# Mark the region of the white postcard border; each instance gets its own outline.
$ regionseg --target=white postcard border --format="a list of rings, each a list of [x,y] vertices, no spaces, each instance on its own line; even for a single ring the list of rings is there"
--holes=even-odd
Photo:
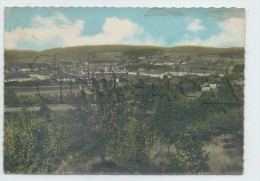
[[[98,0],[94,1],[86,0],[54,0],[12,0],[2,0],[0,3],[0,24],[0,72],[1,76],[0,87],[1,85],[0,94],[1,103],[0,106],[0,115],[1,119],[0,130],[0,180],[26,180],[30,181],[39,180],[70,180],[74,179],[81,180],[118,180],[155,180],[160,179],[161,181],[168,180],[193,180],[195,181],[205,179],[210,181],[217,180],[237,180],[241,181],[250,180],[260,180],[260,156],[260,103],[260,52],[260,1],[256,0],[176,0],[172,1],[150,0]],[[49,6],[60,7],[71,7],[69,6],[78,7],[82,6],[89,7],[170,7],[233,7],[246,8],[246,36],[245,57],[246,61],[245,76],[245,119],[244,124],[245,134],[244,171],[243,175],[237,176],[212,176],[208,175],[174,176],[126,176],[82,175],[78,176],[56,175],[7,175],[3,173],[3,132],[4,96],[3,90],[4,84],[3,68],[4,69],[3,47],[4,7],[29,6],[33,7],[40,6],[51,7]]]

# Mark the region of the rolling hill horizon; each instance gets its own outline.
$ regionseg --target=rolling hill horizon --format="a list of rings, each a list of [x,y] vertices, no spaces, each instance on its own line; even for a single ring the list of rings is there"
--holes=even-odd
[[[22,62],[31,59],[40,55],[47,55],[52,56],[56,53],[59,54],[59,58],[64,59],[82,59],[82,57],[86,57],[88,53],[93,53],[100,52],[98,53],[107,52],[121,52],[127,55],[134,52],[141,56],[146,56],[155,54],[159,52],[168,53],[176,53],[199,54],[220,54],[218,55],[225,54],[244,54],[244,47],[216,47],[194,46],[177,46],[167,47],[159,46],[125,45],[85,45],[87,46],[63,47],[53,48],[39,51],[29,50],[14,50],[16,49],[10,50],[8,49],[4,50],[4,58],[6,63],[11,63],[14,61],[20,61]]]

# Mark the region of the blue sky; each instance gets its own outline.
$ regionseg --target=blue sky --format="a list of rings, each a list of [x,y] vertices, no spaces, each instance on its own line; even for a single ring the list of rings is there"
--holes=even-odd
[[[188,45],[209,46],[229,47],[236,46],[244,46],[244,29],[245,17],[243,9],[229,8],[172,8],[168,9],[156,8],[64,8],[33,8],[27,7],[23,8],[14,7],[5,9],[5,49],[17,49],[40,50],[58,47],[78,46],[85,45],[118,44],[143,45],[168,46]]]

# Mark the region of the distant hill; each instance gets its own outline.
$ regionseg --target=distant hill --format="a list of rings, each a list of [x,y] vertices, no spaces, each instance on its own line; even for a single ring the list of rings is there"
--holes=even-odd
[[[107,52],[120,52],[126,55],[146,56],[151,55],[158,53],[174,53],[197,54],[217,54],[222,55],[233,54],[237,54],[244,55],[244,48],[240,47],[223,48],[211,47],[187,46],[166,47],[146,46],[141,46],[119,45],[99,45],[95,46],[82,46],[62,48],[57,48],[49,49],[41,51],[17,50],[5,50],[4,54],[5,62],[8,63],[23,63],[32,61],[36,57],[40,55],[49,55],[52,59],[57,52],[58,59],[75,60],[79,60],[86,59],[88,53],[93,53],[100,52],[98,53]]]

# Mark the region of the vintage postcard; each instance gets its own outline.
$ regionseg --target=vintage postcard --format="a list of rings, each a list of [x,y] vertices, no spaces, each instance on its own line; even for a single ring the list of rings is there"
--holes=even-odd
[[[4,14],[4,139],[3,147],[4,174],[71,174],[162,175],[184,175],[188,174],[223,175],[243,175],[244,149],[244,80],[245,50],[245,8],[118,8],[93,7],[6,7]]]

